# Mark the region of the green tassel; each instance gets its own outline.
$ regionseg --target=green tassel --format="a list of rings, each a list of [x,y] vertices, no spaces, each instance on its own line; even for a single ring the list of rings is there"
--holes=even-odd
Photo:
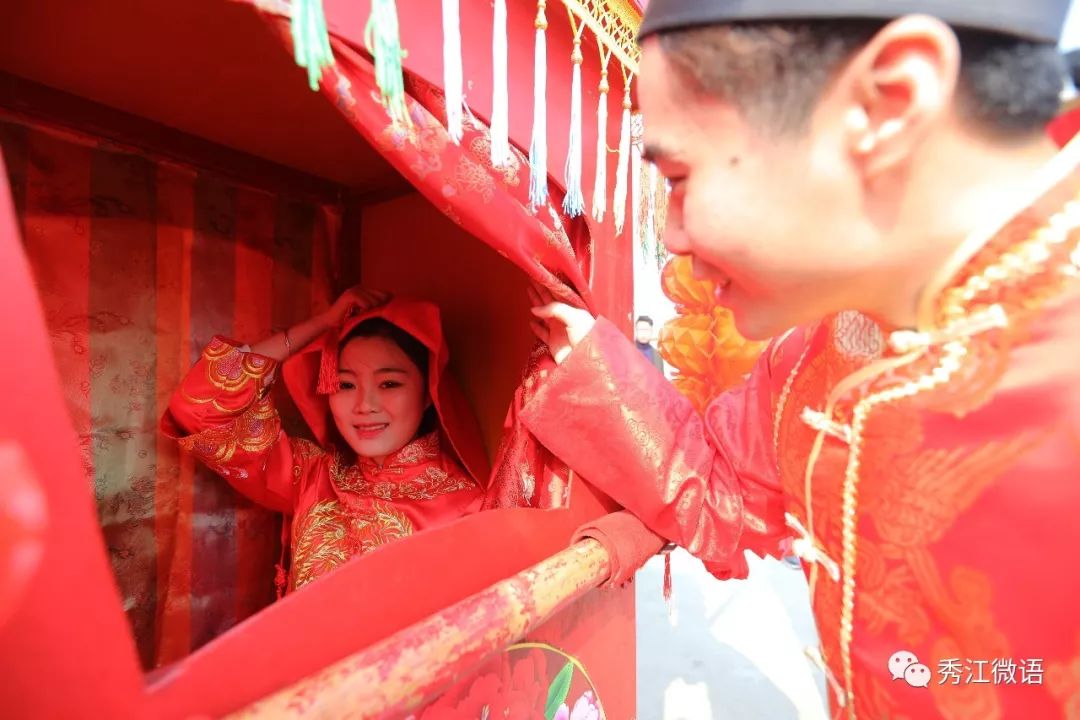
[[[291,32],[294,48],[294,57],[297,65],[306,69],[308,73],[309,86],[314,91],[318,91],[321,77],[324,69],[334,64],[333,54],[331,49],[329,35],[321,0],[292,0],[291,11]]]
[[[653,199],[654,205],[654,225],[655,257],[658,268],[662,268],[668,257],[668,253],[665,244],[661,241],[666,227],[669,198],[667,187],[667,181],[661,174],[656,173]]]
[[[373,0],[371,13],[365,31],[365,43],[375,62],[376,81],[381,93],[382,102],[394,124],[412,125],[405,99],[404,79],[402,65],[406,52],[402,50],[400,43],[398,17],[394,0]]]

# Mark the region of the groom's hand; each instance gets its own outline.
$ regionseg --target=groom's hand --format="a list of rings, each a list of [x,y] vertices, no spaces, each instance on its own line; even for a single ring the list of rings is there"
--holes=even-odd
[[[591,330],[595,323],[595,318],[587,311],[556,300],[548,289],[535,285],[529,291],[529,296],[533,305],[532,312],[535,318],[530,325],[539,339],[547,345],[552,356],[556,362],[561,364],[569,354]]]

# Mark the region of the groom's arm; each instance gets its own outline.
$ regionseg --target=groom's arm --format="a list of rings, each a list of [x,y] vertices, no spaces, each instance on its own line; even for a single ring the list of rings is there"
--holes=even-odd
[[[523,422],[539,441],[588,481],[639,517],[650,529],[684,547],[703,560],[714,574],[726,577],[745,577],[746,565],[742,550],[777,555],[779,543],[787,534],[771,430],[772,386],[766,352],[744,384],[721,395],[710,404],[703,420],[692,406],[610,322],[601,319],[547,380],[538,395],[522,412]]]

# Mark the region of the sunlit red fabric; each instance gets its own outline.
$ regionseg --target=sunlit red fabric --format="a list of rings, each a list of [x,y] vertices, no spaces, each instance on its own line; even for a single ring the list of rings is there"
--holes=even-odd
[[[1059,147],[1063,147],[1080,132],[1080,105],[1061,114],[1051,122],[1048,128],[1048,133],[1050,137]]]
[[[92,493],[83,474],[68,409],[60,389],[58,367],[44,321],[45,316],[19,236],[21,216],[6,187],[7,173],[0,165],[0,286],[7,312],[0,313],[0,337],[18,350],[5,359],[5,371],[0,374],[0,437],[18,447],[31,478],[45,494],[47,523],[43,537],[44,553],[34,572],[0,591],[12,604],[0,629],[0,670],[6,680],[0,684],[0,707],[13,716],[77,717],[89,707],[109,717],[137,717],[142,689],[138,661],[100,538]],[[5,144],[2,160],[11,164],[13,156]]]

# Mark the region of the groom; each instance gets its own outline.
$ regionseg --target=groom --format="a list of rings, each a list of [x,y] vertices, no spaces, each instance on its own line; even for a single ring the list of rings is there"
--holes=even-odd
[[[807,569],[833,710],[848,718],[1063,718],[1080,709],[1080,576],[1067,570],[1080,537],[1080,296],[1075,278],[1080,272],[1080,146],[1058,155],[1045,134],[1066,78],[1056,44],[1068,6],[1067,0],[894,0],[651,0],[642,25],[639,100],[645,120],[645,152],[672,184],[665,244],[675,254],[691,255],[698,277],[712,281],[744,337],[775,338],[744,385],[719,396],[701,417],[612,324],[535,292],[536,330],[561,365],[524,412],[524,423],[550,450],[658,532],[696,554],[719,579],[746,576],[745,550],[772,555],[791,537]],[[933,679],[908,682],[897,658]]]

